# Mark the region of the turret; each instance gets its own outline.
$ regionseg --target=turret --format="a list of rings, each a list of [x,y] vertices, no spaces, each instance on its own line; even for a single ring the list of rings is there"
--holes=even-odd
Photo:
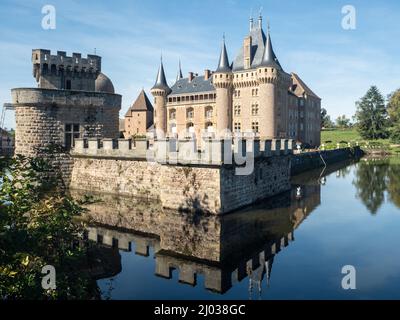
[[[167,83],[164,70],[162,59],[161,58],[160,66],[158,72],[156,81],[154,86],[152,87],[151,92],[154,97],[154,104],[155,108],[154,117],[154,126],[155,132],[157,137],[161,137],[165,135],[167,131],[166,114],[166,106],[167,96],[170,94],[171,90]]]
[[[221,50],[218,66],[213,76],[213,84],[216,89],[216,102],[217,124],[217,134],[220,136],[225,135],[224,134],[228,129],[231,130],[231,126],[232,122],[231,118],[232,94],[232,90],[233,74],[229,62],[224,38]]]
[[[259,95],[261,103],[260,106],[260,124],[259,128],[260,136],[264,138],[278,138],[280,132],[286,132],[286,123],[287,103],[286,98],[288,85],[284,80],[287,78],[273,50],[269,27],[262,60],[257,68],[257,74],[259,85]],[[278,113],[280,116],[280,123],[278,123]],[[280,94],[277,93],[281,90]]]

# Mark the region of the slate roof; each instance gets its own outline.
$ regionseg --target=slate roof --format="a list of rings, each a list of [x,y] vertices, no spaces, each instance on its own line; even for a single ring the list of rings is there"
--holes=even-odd
[[[225,41],[223,41],[223,44],[221,50],[218,66],[216,70],[216,72],[230,72],[232,71],[230,66],[226,48],[225,43]]]
[[[256,68],[262,64],[265,65],[273,65],[277,67],[282,70],[282,68],[273,50],[272,43],[269,35],[268,34],[269,46],[266,48],[269,49],[265,52],[265,47],[267,42],[267,38],[262,28],[258,26],[254,26],[250,32],[249,37],[250,35],[252,39],[251,56],[251,61],[250,68]],[[244,70],[244,60],[243,55],[244,49],[242,45],[233,63],[232,70],[235,71],[239,71]],[[267,63],[268,59],[271,59],[270,63]],[[264,51],[266,54],[265,60],[264,58]]]
[[[304,92],[305,93],[310,96],[320,99],[320,97],[311,90],[302,80],[296,73],[291,73],[292,78],[293,82],[292,91],[298,96],[302,96]]]
[[[282,70],[282,68],[273,50],[270,34],[268,31],[267,39],[262,60],[260,64],[260,66],[277,68],[278,70]]]
[[[210,75],[210,79],[204,80],[204,75],[202,76],[195,76],[190,83],[188,78],[184,78],[177,81],[171,88],[172,92],[171,91],[171,95],[178,95],[188,93],[212,92],[216,90],[212,83],[212,78]]]
[[[153,107],[144,90],[142,90],[135,101],[128,110],[125,115],[125,116],[129,116],[131,115],[131,111],[149,111],[153,112]]]
[[[251,68],[254,68],[260,64],[262,60],[263,56],[266,39],[264,32],[261,27],[253,27],[249,34],[252,38],[251,56],[252,58],[251,64]],[[233,71],[239,71],[244,69],[244,59],[243,55],[244,49],[242,45],[233,63]]]
[[[170,91],[170,89],[167,83],[166,79],[163,64],[161,60],[157,76],[156,81],[152,89],[158,89],[165,90],[167,93],[167,95]]]

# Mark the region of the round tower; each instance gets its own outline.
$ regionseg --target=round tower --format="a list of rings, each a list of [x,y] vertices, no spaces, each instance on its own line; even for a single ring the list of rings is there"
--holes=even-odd
[[[280,135],[278,131],[286,131],[285,128],[279,128],[278,118],[278,109],[280,106],[279,98],[280,99],[279,85],[281,81],[281,77],[283,72],[278,60],[275,55],[272,46],[269,30],[268,31],[267,40],[265,45],[263,57],[261,62],[257,68],[257,76],[259,84],[260,112],[260,122],[259,129],[260,137],[267,138],[276,138]],[[286,116],[282,114],[282,120],[286,121]]]
[[[217,128],[217,135],[220,137],[224,136],[227,130],[232,130],[232,117],[231,113],[232,105],[232,90],[233,76],[231,68],[229,62],[226,48],[225,41],[223,41],[218,67],[213,76],[213,84],[216,89],[216,102]]]
[[[167,83],[163,66],[162,59],[160,65],[158,72],[156,81],[154,86],[152,87],[151,92],[154,97],[154,127],[155,133],[157,137],[162,137],[166,135],[167,131],[167,112],[166,107],[167,97],[171,92],[171,90]]]

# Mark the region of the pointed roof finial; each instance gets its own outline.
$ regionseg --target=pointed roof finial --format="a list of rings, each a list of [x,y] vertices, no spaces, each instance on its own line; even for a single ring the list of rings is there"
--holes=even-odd
[[[263,7],[261,5],[259,12],[258,22],[258,26],[261,30],[262,26],[262,11]]]
[[[231,70],[229,62],[226,48],[225,43],[225,32],[223,35],[223,41],[220,56],[218,66],[216,72],[231,72]]]
[[[176,81],[177,81],[183,78],[183,76],[181,68],[181,61],[179,58],[179,64],[177,76]]]
[[[251,9],[250,14],[250,20],[249,18],[250,26],[250,32],[252,31],[253,27],[253,20],[254,22],[253,17],[253,9]]]
[[[155,84],[152,88],[153,89],[159,89],[167,91],[167,95],[171,90],[168,85],[166,79],[163,64],[162,58],[162,54],[161,54],[159,70],[158,71],[157,78]]]

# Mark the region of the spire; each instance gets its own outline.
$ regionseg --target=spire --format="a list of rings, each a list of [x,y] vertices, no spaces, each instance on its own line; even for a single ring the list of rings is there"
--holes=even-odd
[[[270,31],[269,22],[268,24],[267,37],[265,46],[262,60],[259,66],[268,67],[274,67],[277,69],[282,70],[282,68],[273,50],[272,43],[270,35]]]
[[[183,78],[183,76],[181,68],[181,62],[179,58],[179,65],[176,81],[177,81]]]
[[[249,21],[250,23],[250,29],[249,27],[250,31],[251,32],[253,28],[253,23],[254,21],[251,13]]]
[[[166,79],[163,65],[162,56],[161,57],[160,66],[158,71],[157,78],[155,84],[152,88],[153,89],[161,89],[167,91],[168,94],[170,91],[170,89],[167,83]]]
[[[258,28],[261,29],[262,29],[262,9],[264,8],[260,7],[258,21]]]
[[[216,72],[231,72],[231,66],[230,68],[228,57],[226,48],[225,43],[225,34],[223,37],[223,41],[220,55],[219,62]]]

